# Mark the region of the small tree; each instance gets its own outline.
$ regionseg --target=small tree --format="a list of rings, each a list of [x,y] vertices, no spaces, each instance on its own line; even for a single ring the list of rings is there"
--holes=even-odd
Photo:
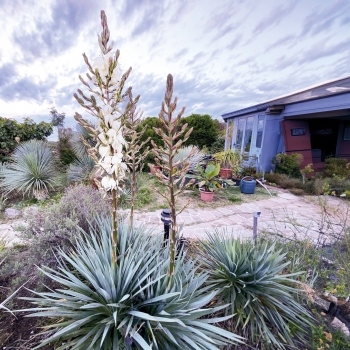
[[[51,107],[50,113],[51,117],[51,124],[56,127],[63,127],[64,125],[65,113],[58,113],[58,112],[55,107]]]

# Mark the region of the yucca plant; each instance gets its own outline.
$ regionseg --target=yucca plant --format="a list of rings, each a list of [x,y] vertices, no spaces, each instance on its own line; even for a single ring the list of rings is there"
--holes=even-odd
[[[56,176],[54,162],[54,158],[51,151],[46,142],[37,140],[31,140],[21,144],[16,148],[11,157],[10,162],[6,164],[6,167],[2,167],[0,179],[0,187],[4,192],[9,193],[14,191],[21,192],[24,194],[31,194],[39,198],[48,193],[49,188],[52,188],[56,181]]]
[[[234,314],[231,320],[232,330],[247,338],[250,344],[263,348],[283,349],[294,346],[291,329],[302,339],[302,331],[306,331],[310,325],[311,317],[308,312],[295,298],[300,291],[297,287],[297,282],[293,279],[301,273],[283,274],[283,270],[290,264],[285,261],[285,254],[275,248],[275,244],[269,245],[265,243],[256,246],[250,241],[243,241],[234,238],[226,232],[216,232],[207,234],[208,241],[202,241],[202,250],[200,254],[201,267],[209,274],[208,282],[211,290],[218,290],[217,301],[230,304],[226,309],[226,315]]]
[[[191,171],[191,172],[196,170],[196,166],[203,160],[205,156],[198,148],[198,147],[190,145],[190,146],[181,147],[178,151],[174,158],[174,162],[180,164],[176,167],[179,169],[182,169],[184,163],[187,162],[189,163],[187,171]]]
[[[214,308],[203,308],[215,297],[215,292],[208,293],[205,285],[206,275],[198,272],[195,262],[186,258],[184,253],[177,259],[172,280],[167,274],[169,261],[163,257],[169,256],[168,248],[164,248],[162,240],[143,228],[132,229],[121,222],[118,227],[120,233],[118,243],[118,264],[112,265],[112,243],[110,239],[111,219],[99,220],[99,226],[94,235],[78,239],[76,252],[69,254],[60,251],[61,259],[59,272],[45,267],[42,271],[45,275],[61,285],[59,289],[36,293],[37,297],[24,299],[32,301],[38,307],[24,311],[32,311],[31,317],[48,317],[55,320],[48,328],[47,337],[37,348],[50,344],[54,345],[56,350],[65,349],[148,349],[216,349],[228,343],[241,343],[241,338],[212,324],[229,317],[209,319],[202,317],[224,309],[224,305]]]
[[[91,158],[88,154],[84,154],[86,155],[83,155],[71,164],[69,166],[67,170],[67,177],[69,181],[74,182],[78,182],[87,183],[92,181],[93,179],[95,164],[95,162],[92,157]]]

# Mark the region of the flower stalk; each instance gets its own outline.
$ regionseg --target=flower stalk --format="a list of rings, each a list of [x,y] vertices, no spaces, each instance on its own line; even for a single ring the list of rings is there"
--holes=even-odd
[[[153,148],[152,151],[156,156],[155,162],[162,167],[163,172],[157,172],[156,175],[160,181],[166,185],[167,189],[164,194],[157,189],[153,185],[153,189],[166,199],[170,207],[172,223],[170,237],[170,250],[169,277],[174,274],[175,259],[176,239],[178,235],[177,217],[187,206],[191,202],[189,201],[181,208],[177,211],[176,204],[176,197],[184,191],[186,187],[191,185],[193,181],[184,186],[185,176],[188,170],[189,164],[188,159],[192,156],[191,152],[185,161],[181,160],[177,162],[174,159],[182,145],[189,137],[193,128],[184,133],[188,125],[184,124],[181,128],[181,118],[185,110],[184,106],[176,117],[175,112],[177,105],[177,96],[172,102],[173,88],[173,76],[168,74],[165,97],[162,103],[161,110],[159,114],[159,118],[162,124],[162,128],[153,128],[162,138],[164,143],[163,147],[157,145],[151,140]],[[180,185],[177,190],[176,185]]]
[[[118,226],[117,210],[118,206],[118,192],[121,188],[127,167],[125,160],[125,151],[128,146],[127,142],[124,137],[126,130],[125,121],[133,105],[129,103],[124,110],[120,108],[121,103],[131,94],[131,87],[124,92],[124,85],[131,71],[130,67],[120,78],[118,62],[120,50],[112,51],[112,45],[109,44],[109,38],[110,34],[107,23],[107,18],[103,10],[101,14],[102,33],[98,37],[99,46],[101,50],[101,55],[93,60],[92,65],[85,54],[83,54],[84,60],[88,67],[90,73],[87,74],[88,81],[79,76],[80,79],[90,93],[89,97],[79,89],[74,95],[79,104],[90,114],[97,118],[97,126],[94,125],[84,118],[78,113],[75,114],[75,118],[80,125],[91,133],[97,142],[95,146],[88,149],[88,153],[95,161],[102,179],[98,186],[112,195],[112,211],[113,225],[111,235],[113,245],[112,258],[114,267],[117,262]]]

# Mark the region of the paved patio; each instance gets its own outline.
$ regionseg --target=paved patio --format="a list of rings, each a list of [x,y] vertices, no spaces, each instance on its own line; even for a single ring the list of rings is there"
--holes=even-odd
[[[342,234],[350,213],[350,202],[330,196],[320,197],[299,197],[284,191],[278,191],[278,195],[267,199],[249,203],[239,204],[213,209],[188,209],[178,216],[178,224],[183,226],[183,237],[192,239],[205,237],[206,231],[212,231],[216,228],[225,228],[237,237],[252,238],[253,212],[262,212],[258,222],[258,234],[263,232],[288,238],[309,239],[316,243],[328,242]],[[163,224],[160,220],[161,209],[156,212],[135,213],[135,224],[147,224],[158,230],[163,230]]]
[[[253,218],[253,212],[261,212],[261,216],[258,220],[258,235],[267,232],[273,236],[282,236],[288,238],[309,239],[316,243],[323,243],[328,242],[342,234],[345,226],[349,226],[350,212],[350,202],[342,199],[329,196],[315,197],[310,196],[300,197],[278,189],[277,195],[264,200],[248,203],[234,205],[212,209],[188,209],[178,216],[178,224],[183,226],[183,237],[192,239],[204,238],[206,231],[212,231],[216,228],[221,229],[225,228],[236,237],[252,238]],[[158,231],[163,232],[163,224],[160,220],[161,209],[155,212],[135,212],[135,224],[146,224]],[[4,237],[9,245],[18,241],[16,226],[23,223],[23,219],[16,219],[0,225],[0,239]]]

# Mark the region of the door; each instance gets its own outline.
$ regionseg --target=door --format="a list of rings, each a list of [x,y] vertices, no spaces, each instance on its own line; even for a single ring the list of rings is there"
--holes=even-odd
[[[282,128],[284,140],[285,148],[287,154],[297,153],[302,154],[303,160],[301,164],[301,168],[305,167],[307,164],[312,163],[312,156],[310,136],[308,121],[298,120],[283,120],[282,123]]]

